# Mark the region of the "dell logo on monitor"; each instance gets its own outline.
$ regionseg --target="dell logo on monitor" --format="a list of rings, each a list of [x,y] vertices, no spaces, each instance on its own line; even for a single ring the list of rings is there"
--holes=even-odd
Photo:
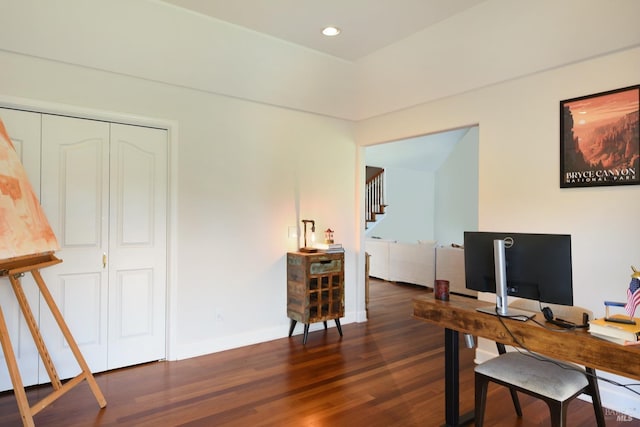
[[[514,242],[513,238],[511,237],[506,237],[503,239],[504,241],[505,248],[510,248],[513,246]]]

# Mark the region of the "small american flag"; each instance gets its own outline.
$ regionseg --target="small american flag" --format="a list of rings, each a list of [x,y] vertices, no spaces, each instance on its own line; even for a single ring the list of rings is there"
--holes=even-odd
[[[630,317],[634,317],[635,312],[638,305],[640,305],[640,278],[632,278],[628,289],[627,290],[627,302],[625,306],[625,310]]]

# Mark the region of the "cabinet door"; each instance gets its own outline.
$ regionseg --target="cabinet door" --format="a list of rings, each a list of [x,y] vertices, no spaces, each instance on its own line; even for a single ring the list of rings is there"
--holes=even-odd
[[[166,130],[127,125],[111,124],[110,162],[110,229],[108,260],[109,280],[108,363],[109,369],[162,359],[166,356],[165,343],[166,268],[167,192],[167,135]]]
[[[0,279],[0,302],[24,385],[33,385],[38,383],[38,352],[18,304],[8,278],[4,277]],[[28,176],[36,196],[39,196],[40,174],[40,114],[15,110],[0,108],[0,117],[4,123],[15,148]],[[23,289],[36,319],[39,313],[39,293],[37,287],[31,275],[25,275],[21,281]],[[6,366],[3,352],[0,352],[0,391],[9,390],[13,388]]]
[[[107,270],[102,261],[108,250],[109,143],[110,123],[51,115],[42,115],[42,205],[62,249],[56,255],[64,261],[55,266],[42,270],[43,277],[91,370],[97,372],[107,369],[107,325],[108,291]],[[61,379],[68,378],[81,372],[72,353],[50,313],[43,302],[41,313],[41,330]],[[41,378],[41,382],[47,382],[46,378]]]

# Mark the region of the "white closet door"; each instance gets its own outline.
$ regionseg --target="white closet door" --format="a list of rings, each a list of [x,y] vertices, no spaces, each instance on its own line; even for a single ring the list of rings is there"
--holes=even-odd
[[[38,352],[18,304],[8,278],[4,277],[0,279],[0,302],[24,385],[26,386],[38,383]],[[37,197],[40,193],[40,114],[15,110],[0,108],[0,117],[4,123],[10,137],[28,176]],[[37,321],[39,313],[39,292],[32,277],[29,273],[21,281],[26,296]],[[0,391],[9,390],[13,388],[8,372],[3,352],[0,351]]]
[[[166,329],[165,322],[166,304],[167,156],[167,134],[165,130],[126,125],[111,124],[110,228],[108,260],[109,279],[108,368],[111,369],[165,358]]]
[[[0,109],[0,115],[7,126],[25,167],[61,247],[56,254],[64,262],[40,271],[91,370],[95,372],[166,358],[166,317],[168,145],[167,132],[163,130],[52,115]],[[8,280],[0,279],[0,301],[8,324],[25,385],[50,382],[45,370],[40,364],[36,348],[20,312]],[[45,303],[40,300],[37,287],[29,275],[22,282],[59,376],[64,379],[77,375],[80,369]],[[7,371],[0,366],[0,390],[12,389]]]
[[[108,293],[107,270],[103,265],[103,256],[108,250],[109,142],[109,123],[51,115],[42,115],[42,205],[62,249],[55,254],[64,261],[60,264],[42,270],[43,277],[84,356],[91,370],[97,372],[107,369],[107,325]],[[42,303],[41,316],[41,330],[61,379],[68,378],[80,372],[74,357],[52,316]]]

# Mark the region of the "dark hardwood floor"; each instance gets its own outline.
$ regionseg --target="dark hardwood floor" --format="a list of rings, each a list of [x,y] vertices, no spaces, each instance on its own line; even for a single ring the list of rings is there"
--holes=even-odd
[[[307,345],[302,345],[301,335],[181,361],[152,363],[95,375],[108,403],[101,411],[85,383],[77,387],[35,416],[36,425],[47,426],[262,426],[345,426],[349,427],[438,426],[444,421],[443,331],[439,328],[411,318],[411,297],[426,292],[424,288],[372,280],[369,310],[370,322],[343,325],[344,338],[340,338],[335,328],[310,333]],[[490,388],[485,426],[548,426],[548,410],[542,402],[522,396],[524,419],[517,418],[505,389],[495,386]],[[461,346],[461,411],[467,411],[473,408],[473,351]],[[595,426],[592,407],[589,403],[577,400],[569,406],[569,426]],[[0,395],[0,426],[21,426],[18,409],[12,392]],[[607,426],[640,426],[639,420],[616,421],[616,415],[607,413]],[[32,404],[48,393],[49,387],[29,388],[28,395]]]

